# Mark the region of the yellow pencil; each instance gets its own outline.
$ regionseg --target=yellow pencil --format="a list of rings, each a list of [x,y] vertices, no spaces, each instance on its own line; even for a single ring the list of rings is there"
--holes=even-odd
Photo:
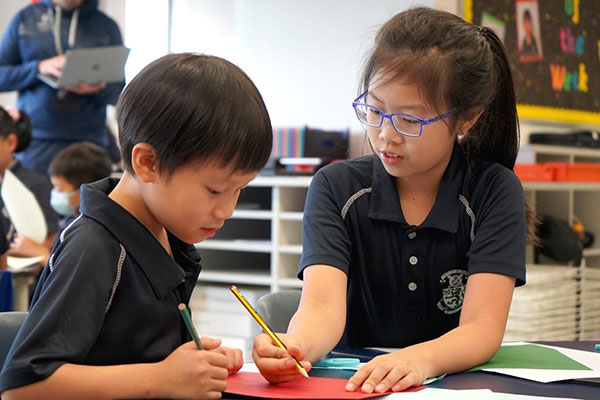
[[[274,344],[287,351],[286,347],[283,343],[266,323],[243,296],[238,290],[235,285],[231,285],[230,289],[233,293],[247,310],[251,314],[261,327],[266,334],[270,337]],[[296,368],[305,378],[309,379],[309,375],[304,368],[300,363],[294,356],[290,354],[295,361]]]

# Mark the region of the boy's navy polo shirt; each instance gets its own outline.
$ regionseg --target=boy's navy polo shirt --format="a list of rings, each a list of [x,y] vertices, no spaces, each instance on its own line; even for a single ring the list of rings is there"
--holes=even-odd
[[[316,263],[337,267],[348,275],[346,328],[338,347],[403,347],[436,338],[458,326],[467,279],[471,274],[484,272],[502,274],[516,278],[518,286],[525,283],[526,216],[522,185],[513,172],[498,164],[468,161],[460,145],[456,144],[451,159],[442,179],[435,202],[428,216],[420,226],[409,226],[403,216],[394,177],[388,174],[378,156],[369,156],[330,165],[320,170],[315,176],[308,191],[303,222],[303,252],[299,266],[300,279],[305,268]]]
[[[59,244],[55,247],[36,289],[29,314],[11,348],[0,377],[0,392],[45,379],[64,363],[88,365],[108,365],[157,362],[162,360],[178,346],[191,339],[181,318],[178,303],[188,303],[201,268],[195,248],[169,235],[173,258],[169,254],[140,222],[107,196],[117,183],[116,179],[108,178],[92,184],[83,185],[80,204],[81,216],[62,232]]]

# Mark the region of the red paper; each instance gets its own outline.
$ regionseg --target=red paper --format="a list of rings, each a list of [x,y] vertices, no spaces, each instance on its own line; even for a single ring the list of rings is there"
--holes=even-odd
[[[373,393],[369,394],[359,391],[349,392],[344,389],[347,379],[341,379],[317,377],[311,377],[310,379],[300,378],[290,382],[275,384],[269,384],[259,373],[245,372],[240,372],[227,378],[227,385],[226,393],[263,398],[290,399],[361,399],[379,396],[383,393]],[[422,386],[409,388],[405,391],[412,392],[417,391],[423,388]]]

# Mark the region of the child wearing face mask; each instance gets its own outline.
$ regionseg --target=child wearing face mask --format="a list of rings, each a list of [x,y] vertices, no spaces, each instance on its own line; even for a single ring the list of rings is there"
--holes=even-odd
[[[32,125],[29,116],[25,113],[14,108],[0,108],[0,181],[4,175],[5,171],[9,170],[35,197],[43,213],[47,228],[48,234],[42,245],[48,247],[53,243],[58,224],[58,217],[51,207],[49,202],[51,186],[46,177],[38,173],[23,167],[19,161],[15,159],[14,154],[21,152],[27,148],[31,140]],[[0,200],[0,210],[4,228],[1,232],[9,243],[13,240],[16,234],[15,229],[1,199]],[[8,251],[10,255],[26,255],[12,250]],[[31,239],[27,239],[34,243]]]
[[[55,238],[58,238],[63,230],[79,216],[80,185],[93,182],[109,176],[112,170],[112,162],[106,151],[99,146],[89,142],[79,142],[71,145],[61,151],[54,157],[49,166],[48,173],[53,187],[50,194],[50,204],[54,211],[64,218]],[[17,233],[11,244],[11,252],[17,253],[23,256],[44,256],[42,263],[46,263],[50,254],[51,247],[39,244],[28,238]]]

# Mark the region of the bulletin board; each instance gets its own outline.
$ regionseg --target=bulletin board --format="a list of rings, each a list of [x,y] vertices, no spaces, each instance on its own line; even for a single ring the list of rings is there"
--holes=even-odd
[[[582,123],[600,124],[600,0],[464,0],[464,19],[475,24],[486,26],[493,30],[504,43],[513,72],[518,105],[519,117]]]

